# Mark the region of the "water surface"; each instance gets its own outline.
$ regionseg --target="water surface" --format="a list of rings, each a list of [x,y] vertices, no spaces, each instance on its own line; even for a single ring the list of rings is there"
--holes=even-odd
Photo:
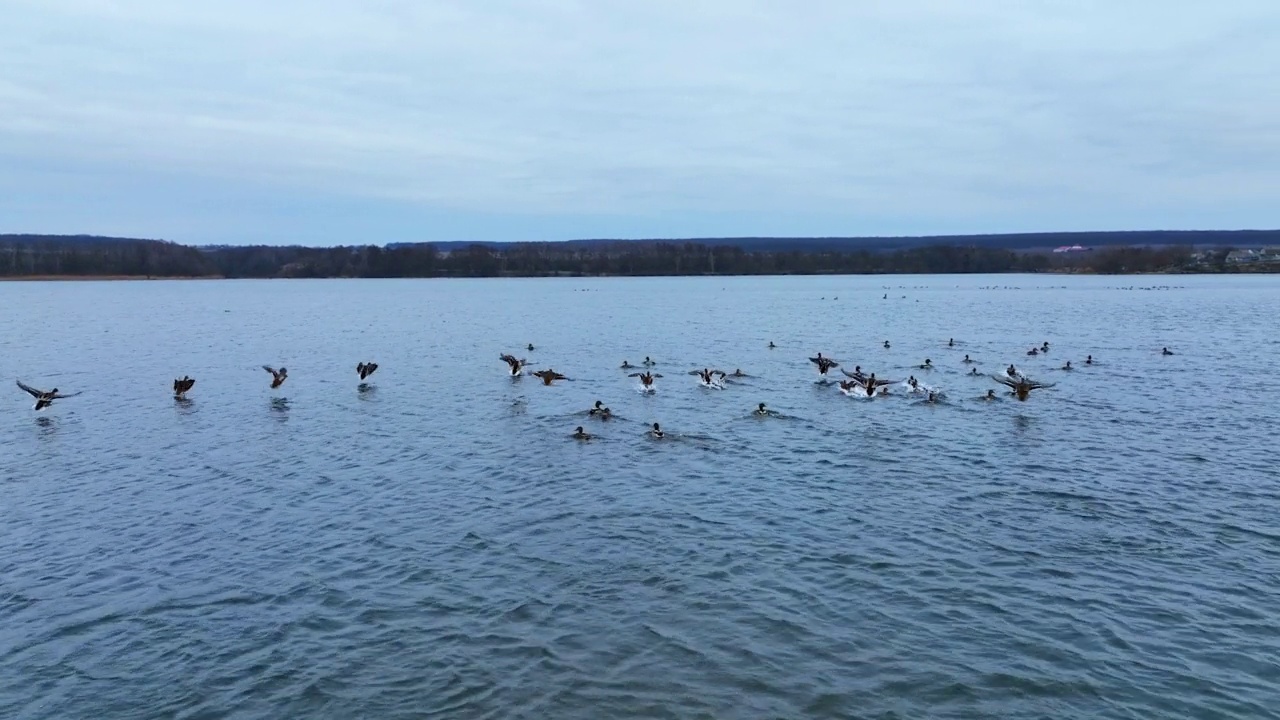
[[[1275,459],[1278,277],[889,276],[883,277],[53,283],[0,283],[0,368],[7,377],[81,394],[38,414],[10,379],[0,433],[0,718],[189,718],[366,717],[587,718],[1276,717],[1280,691],[1280,486]],[[914,375],[947,395],[936,407],[907,396],[855,401],[822,384],[808,358],[818,352],[886,377]],[[978,400],[995,382],[966,376],[965,353],[987,374],[1012,364],[1055,385],[1024,402]],[[572,378],[553,387],[508,378],[497,354],[510,351]],[[686,371],[706,366],[753,375],[720,391],[701,387]],[[644,395],[618,364],[656,359],[659,391]],[[184,373],[198,379],[188,403],[174,403],[168,386]],[[288,383],[272,392],[263,363],[289,367]],[[584,415],[597,398],[618,415],[606,424]],[[370,359],[381,367],[361,391],[354,365]],[[598,436],[586,444],[567,438],[577,424]],[[661,443],[642,434],[655,421],[670,433]],[[759,401],[781,415],[752,417]],[[1023,354],[1049,340],[1047,357]]]

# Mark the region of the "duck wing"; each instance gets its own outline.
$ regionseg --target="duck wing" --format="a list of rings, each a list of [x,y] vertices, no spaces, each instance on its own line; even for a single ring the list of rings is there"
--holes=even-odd
[[[865,379],[865,374],[858,372],[850,372],[841,368],[841,372],[846,376],[860,381]]]
[[[76,393],[64,394],[59,393],[50,396],[50,399],[60,399],[74,397],[80,395],[84,391],[74,392]]]
[[[262,368],[274,376],[272,377],[278,377],[280,373],[275,369],[267,365],[263,365]]]
[[[1017,381],[1007,376],[993,375],[992,378],[997,382],[1011,388],[1016,388],[1018,384]]]
[[[657,378],[661,378],[664,377],[660,374],[653,374],[651,377],[655,379]]]
[[[638,373],[632,373],[627,376],[629,377],[641,377],[645,374],[641,373],[637,372]]]
[[[18,387],[25,391],[37,399],[46,394],[44,392],[27,385],[18,379],[17,383]]]
[[[522,362],[510,354],[503,354],[499,356],[501,360],[511,365],[514,365]]]

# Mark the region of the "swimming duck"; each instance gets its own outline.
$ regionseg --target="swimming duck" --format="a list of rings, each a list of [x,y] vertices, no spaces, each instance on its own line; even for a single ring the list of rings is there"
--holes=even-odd
[[[723,371],[718,370],[704,369],[700,371],[697,370],[691,371],[687,374],[699,376],[703,382],[709,385],[713,384],[717,375],[721,378],[727,377]]]
[[[175,398],[182,399],[184,398],[186,393],[194,386],[195,380],[188,377],[187,375],[182,378],[174,379],[173,388]]]
[[[650,429],[647,434],[651,437],[657,439],[662,439],[665,435],[663,431],[660,428],[659,424],[655,422]]]
[[[602,401],[597,400],[593,408],[588,411],[588,415],[598,417],[603,420],[608,420],[611,416],[611,410],[603,405]]]
[[[1068,359],[1062,369],[1066,371],[1069,371],[1073,369],[1071,362]]]
[[[591,440],[592,436],[588,433],[587,434],[582,426],[578,426],[572,436],[574,439],[581,440]]]
[[[1040,350],[1037,348],[1033,348],[1025,353],[1029,356],[1035,356],[1039,354]]]
[[[830,368],[839,366],[837,362],[829,358],[824,358],[820,352],[814,357],[809,359],[816,364],[820,375],[825,376]]]
[[[646,366],[651,366],[656,365],[656,362],[652,360],[649,356],[646,356],[642,364]]]
[[[370,375],[377,370],[378,366],[376,363],[358,363],[357,367],[357,371],[362,381],[366,379]]]
[[[281,367],[278,371],[272,367],[264,365],[263,369],[270,373],[274,377],[270,388],[274,389],[277,388],[285,382],[287,378],[287,368]]]
[[[975,367],[971,369],[969,375],[974,376],[980,375],[979,374],[979,370]]]
[[[66,395],[60,394],[58,387],[46,392],[29,386],[18,380],[17,385],[36,399],[36,402],[33,409],[39,411],[51,405],[54,400],[59,399],[73,397],[82,393],[79,392]]]
[[[768,346],[769,349],[774,349],[777,347],[776,346],[771,340]]]
[[[1175,354],[1166,347],[1164,347],[1162,351],[1162,355],[1169,356]]]
[[[890,349],[890,343],[887,339],[883,343],[884,350],[885,349]]]
[[[527,364],[525,359],[518,359],[509,354],[502,354],[499,359],[508,364],[510,375],[513,377],[521,376],[523,367]]]
[[[1025,377],[1012,378],[995,375],[993,379],[1011,389],[1013,394],[1021,401],[1025,401],[1028,397],[1031,390],[1052,387],[1054,383],[1042,383],[1031,380]]]
[[[930,359],[926,358],[923,364],[919,365],[920,369],[931,370],[933,369],[933,367]]]
[[[567,380],[566,376],[554,371],[553,369],[547,369],[534,372],[533,375],[542,379],[544,385],[550,386],[555,380]]]
[[[620,367],[622,369],[632,369],[636,367],[628,362],[625,358]]]
[[[655,379],[663,377],[661,374],[656,374],[649,372],[642,373],[633,373],[628,376],[631,377],[636,377],[640,379],[641,383],[644,388],[652,388]]]
[[[763,403],[759,403],[757,408],[754,412],[755,415],[760,416],[764,416],[769,414],[769,412],[766,408],[766,404],[762,402]]]
[[[954,347],[955,343],[953,338],[951,338],[948,343],[948,347]]]
[[[1019,373],[1013,364],[1009,365],[1005,372],[1009,377],[1015,378],[1019,376]]]
[[[989,401],[997,400],[998,399],[996,395],[994,390],[989,389],[983,399]]]
[[[735,369],[734,373],[729,374],[728,377],[741,378],[746,377],[750,377],[748,374],[744,373],[739,369]]]
[[[527,351],[531,352],[535,350],[535,346],[531,343],[530,342],[527,346]]]
[[[973,361],[967,353],[962,361],[962,362],[966,364],[971,364],[975,362],[974,359]]]
[[[1085,362],[1086,365],[1091,365],[1093,364],[1093,360],[1091,355],[1088,355]]]

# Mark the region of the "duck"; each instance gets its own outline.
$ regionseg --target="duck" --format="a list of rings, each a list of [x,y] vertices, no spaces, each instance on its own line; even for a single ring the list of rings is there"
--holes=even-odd
[[[971,364],[975,362],[976,361],[972,360],[969,354],[965,354],[964,359],[961,361],[966,364]]]
[[[646,433],[651,437],[655,439],[661,439],[665,437],[665,433],[661,429],[659,424],[655,422],[652,426],[652,428]]]
[[[1085,362],[1086,365],[1091,365],[1093,364],[1093,360],[1092,355],[1088,355]]]
[[[584,441],[592,439],[592,435],[586,432],[582,426],[578,426],[575,430],[572,436],[575,439]]]
[[[829,358],[824,358],[820,352],[814,357],[810,358],[810,361],[816,364],[820,375],[825,376],[830,369],[838,366],[839,363]]]
[[[185,399],[185,394],[195,385],[195,380],[185,376],[174,380],[173,389],[175,398],[180,399]]]
[[[735,371],[726,377],[742,378],[747,377],[751,377],[739,369],[735,369]]]
[[[994,390],[989,389],[983,399],[987,401],[991,401],[998,400]]]
[[[1165,346],[1162,350],[1162,355],[1169,356],[1175,354],[1171,351],[1166,347]]]
[[[263,369],[270,373],[273,378],[271,385],[272,390],[281,386],[287,380],[287,368],[282,367],[278,370],[264,364]]]
[[[1040,350],[1037,348],[1033,348],[1028,351],[1027,351],[1026,355],[1031,356],[1035,356],[1039,354]]]
[[[543,384],[549,386],[556,380],[566,380],[567,377],[551,369],[535,371],[533,375],[540,378],[543,382]]]
[[[977,376],[980,374],[977,368],[975,367],[970,369],[969,375],[973,376]]]
[[[596,400],[593,408],[588,411],[588,415],[598,417],[603,420],[607,420],[611,418],[611,410],[603,405],[602,401]]]
[[[774,349],[777,347],[776,346],[771,340],[768,345],[768,349]]]
[[[695,370],[691,371],[687,374],[699,376],[704,383],[710,385],[714,383],[717,375],[722,379],[727,376],[724,372],[719,370],[713,370],[704,368],[702,371]]]
[[[757,408],[754,412],[755,415],[760,416],[765,416],[769,414],[769,412],[766,408],[766,404],[762,402],[758,404]]]
[[[642,364],[646,366],[651,366],[656,365],[656,362],[652,360],[649,356],[646,356]]]
[[[1068,360],[1061,369],[1065,371],[1069,371],[1073,370],[1073,368],[1071,362],[1071,361]]]
[[[369,362],[371,363],[358,363],[357,367],[357,371],[362,381],[378,369],[378,365],[375,363]]]
[[[844,375],[860,382],[866,379],[866,375],[861,370],[860,365],[856,365],[852,373],[841,368],[841,371]]]
[[[508,364],[511,377],[517,377],[521,375],[523,367],[526,365],[526,360],[516,358],[512,355],[508,354],[502,354],[499,359]]]
[[[531,343],[529,343],[526,348],[528,352],[532,352],[535,350],[535,346]]]
[[[948,343],[948,347],[954,347],[955,343],[953,338],[950,338]]]
[[[1054,383],[1042,383],[1031,380],[1025,377],[1010,378],[996,375],[992,377],[998,382],[1010,388],[1013,394],[1021,401],[1025,401],[1028,397],[1031,391],[1037,389],[1052,387]]]
[[[51,405],[54,400],[78,396],[81,392],[63,395],[56,387],[49,391],[43,391],[29,386],[18,380],[16,385],[37,399],[33,409],[37,411],[41,410]]]
[[[649,372],[642,373],[633,373],[628,376],[639,378],[643,387],[647,389],[652,389],[655,379],[664,377],[660,374],[656,374]]]
[[[623,363],[620,366],[621,369],[632,369],[636,367],[624,359]]]
[[[883,343],[883,348],[886,349],[890,349],[891,346],[889,341],[885,340]]]
[[[932,370],[933,368],[930,358],[926,358],[923,364],[919,365],[920,369],[928,370]]]

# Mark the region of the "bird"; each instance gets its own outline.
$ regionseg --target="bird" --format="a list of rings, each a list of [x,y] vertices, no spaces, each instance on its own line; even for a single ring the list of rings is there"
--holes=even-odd
[[[759,403],[757,408],[754,412],[755,415],[761,416],[765,416],[769,414],[769,413],[764,402]]]
[[[54,400],[59,399],[73,397],[80,394],[79,392],[66,395],[60,394],[58,388],[48,391],[42,391],[27,385],[18,380],[17,385],[36,399],[36,402],[33,409],[39,411],[51,405]]]
[[[195,380],[185,375],[183,378],[175,379],[173,385],[174,397],[180,399],[184,399],[186,393],[195,385]]]
[[[544,385],[550,385],[556,380],[566,380],[567,377],[551,369],[535,371],[533,375],[542,379]]]
[[[726,377],[726,373],[722,371],[703,368],[703,370],[694,370],[689,372],[690,375],[696,375],[700,377],[705,384],[710,385],[714,383],[717,375],[722,379]]]
[[[818,371],[821,376],[825,376],[830,369],[834,367],[838,367],[839,363],[829,358],[826,358],[819,352],[816,357],[809,358],[811,362],[817,365]]]
[[[1004,377],[997,375],[992,375],[993,379],[1002,384],[1010,388],[1013,394],[1021,401],[1025,401],[1028,397],[1031,390],[1052,387],[1054,383],[1041,383],[1022,376],[1016,378]]]
[[[287,378],[287,368],[282,367],[278,370],[264,364],[263,369],[270,373],[274,377],[270,388],[274,389],[277,388],[284,383]]]
[[[591,440],[593,436],[586,432],[582,426],[578,426],[573,434],[572,438],[579,440]]]
[[[527,361],[523,359],[518,359],[509,354],[500,354],[500,359],[508,364],[511,377],[521,376],[522,370]]]
[[[588,411],[588,415],[598,417],[602,420],[607,420],[611,418],[612,414],[610,408],[603,406],[602,401],[597,400],[593,408]]]
[[[656,439],[662,439],[665,434],[661,429],[659,424],[655,422],[652,426],[652,429],[648,431],[648,435]]]
[[[633,373],[628,376],[639,378],[643,387],[647,389],[652,389],[655,379],[664,377],[660,374],[656,374],[649,372],[642,373]]]
[[[369,362],[371,363],[359,363],[357,366],[357,371],[362,381],[378,369],[378,365],[375,363]]]

